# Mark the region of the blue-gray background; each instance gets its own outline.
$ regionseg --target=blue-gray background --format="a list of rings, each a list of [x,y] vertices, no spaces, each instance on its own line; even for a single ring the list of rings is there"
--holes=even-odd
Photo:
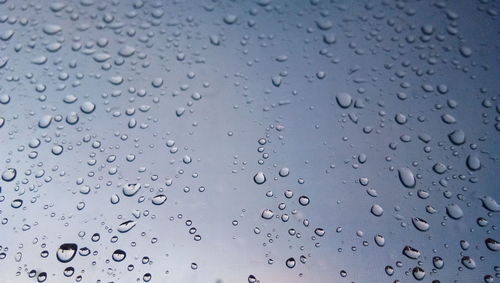
[[[500,241],[496,200],[500,201],[498,156],[499,112],[499,26],[497,1],[278,1],[274,0],[244,1],[45,1],[1,0],[0,9],[0,139],[1,172],[13,167],[18,173],[13,181],[0,180],[0,282],[35,282],[40,273],[47,272],[46,282],[74,282],[79,275],[83,282],[142,282],[144,274],[151,273],[151,282],[247,282],[250,274],[263,282],[414,282],[413,269],[419,265],[425,272],[424,282],[479,282],[500,279],[499,253],[486,247],[486,238]],[[73,243],[91,250],[90,256],[77,255],[70,263],[60,263],[55,254],[62,243]],[[399,168],[409,168],[416,178],[415,188],[405,188],[397,176]],[[141,183],[142,189],[132,197],[125,197],[121,188],[130,183]],[[465,143],[455,146],[447,135],[456,130],[465,132]],[[461,219],[448,217],[446,207],[456,203],[464,211]],[[411,223],[414,216],[428,221],[430,229],[422,233]],[[116,232],[119,224],[127,220],[137,221],[136,227],[125,233]],[[401,253],[406,245],[421,251],[419,259],[410,259]],[[127,252],[126,260],[115,263],[110,256],[118,248]],[[336,100],[347,93],[354,101],[345,109]],[[152,205],[152,197],[164,193],[168,199],[161,206]],[[87,115],[79,107],[89,100],[97,108]],[[465,163],[469,155],[482,163],[478,171]],[[67,114],[74,111],[80,117],[76,125],[66,122]],[[470,256],[477,266],[471,270],[462,263],[463,256]],[[444,174],[437,174],[432,167],[439,162],[449,167]],[[380,218],[369,212],[374,203],[385,210]],[[39,127],[39,121],[48,114],[53,118],[48,128]],[[267,181],[260,185],[253,182],[256,172],[263,172]],[[432,257],[444,258],[444,269],[435,269]],[[276,217],[267,220],[260,217],[264,209],[271,209]],[[62,271],[70,265],[76,270],[72,277],[65,277]],[[379,248],[373,238],[380,233],[386,244]],[[304,194],[311,202],[305,207],[297,201]],[[201,240],[196,242],[188,230],[194,227]],[[72,104],[63,101],[69,94],[79,98]],[[297,262],[291,269],[284,262],[292,256]],[[279,177],[280,168],[289,168],[289,176]],[[317,227],[327,231],[322,238],[314,234]],[[388,276],[383,268],[393,266],[395,275]],[[37,148],[29,147],[35,137],[42,142]],[[56,144],[64,148],[58,156],[52,152]],[[109,200],[114,193],[121,198],[116,205]],[[24,202],[18,209],[12,203],[19,198]],[[101,234],[98,242],[90,240],[95,232]],[[295,194],[289,199],[283,195],[287,189]],[[491,209],[482,205],[485,195]],[[168,140],[176,141],[173,147],[166,146]],[[488,222],[478,226],[480,216]]]

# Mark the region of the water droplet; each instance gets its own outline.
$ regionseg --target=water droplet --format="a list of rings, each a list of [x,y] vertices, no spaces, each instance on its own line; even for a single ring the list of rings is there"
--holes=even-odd
[[[123,261],[126,257],[126,252],[120,249],[118,249],[114,251],[112,255],[112,259],[117,262],[119,262]]]
[[[372,205],[371,209],[371,213],[375,216],[379,217],[383,215],[384,210],[383,209],[380,205],[376,204],[375,204],[373,205]]]
[[[471,269],[475,269],[476,267],[476,262],[469,256],[463,256],[461,260],[462,263],[466,268]]]
[[[347,108],[351,106],[352,102],[352,98],[350,94],[343,92],[345,93],[341,93],[337,94],[336,99],[337,102],[339,106],[343,108]]]
[[[398,170],[398,172],[399,178],[401,182],[405,187],[410,188],[414,188],[416,184],[416,180],[414,175],[412,171],[408,168],[407,167],[403,167]]]
[[[428,231],[430,227],[430,226],[428,223],[428,222],[421,218],[415,217],[413,219],[412,217],[412,222],[415,228],[419,230],[420,231]]]
[[[14,180],[16,177],[17,173],[16,169],[12,168],[9,168],[4,171],[3,172],[1,176],[2,180],[6,182],[10,182]]]
[[[235,23],[237,23],[235,22],[239,19],[238,18],[236,15],[232,14],[230,14],[226,15],[223,19],[224,23],[229,24],[227,25],[231,25]]]
[[[294,268],[296,264],[296,262],[294,258],[292,257],[291,257],[287,259],[286,262],[286,266],[289,268]]]
[[[325,230],[322,228],[316,228],[314,232],[316,232],[314,233],[320,237],[323,237],[325,234]]]
[[[89,101],[85,102],[80,106],[80,108],[83,113],[88,114],[92,113],[95,109],[96,108],[95,104]]]
[[[73,267],[69,267],[65,268],[63,272],[64,276],[69,277],[70,277],[74,274],[74,270],[75,271]]]
[[[129,57],[133,55],[136,51],[137,50],[133,47],[128,45],[125,45],[121,47],[121,48],[118,52],[119,55],[123,57]]]
[[[289,168],[283,167],[285,168],[281,168],[279,172],[279,176],[282,177],[287,177],[289,174]]]
[[[129,231],[134,227],[135,227],[137,223],[136,222],[132,220],[129,220],[122,223],[118,226],[117,231],[121,233],[125,233]]]
[[[487,238],[485,241],[485,243],[488,249],[492,251],[499,251],[500,249],[500,243],[497,241],[491,238]]]
[[[65,263],[69,262],[75,257],[77,249],[78,249],[77,245],[73,243],[66,243],[61,245],[57,251],[56,256],[59,261],[63,263]]]
[[[420,267],[415,267],[412,272],[413,275],[416,280],[423,280],[425,276],[426,275],[424,270]]]
[[[4,105],[9,103],[11,99],[9,95],[5,94],[1,94],[3,95],[0,95],[0,104],[4,104]]]
[[[434,163],[433,170],[434,172],[438,174],[443,174],[447,171],[447,167],[443,163],[439,162],[435,164]]]
[[[62,29],[59,25],[53,24],[46,24],[45,26],[44,24],[43,30],[46,34],[51,35],[53,35],[61,31],[62,31]]]
[[[128,197],[134,196],[141,188],[141,184],[137,183],[138,184],[129,184],[123,187],[123,194]]]
[[[152,203],[156,205],[160,205],[164,203],[167,199],[167,196],[162,194],[158,195],[154,197],[153,196]]]
[[[472,171],[476,171],[480,169],[481,167],[481,163],[479,158],[476,154],[472,154],[467,156],[466,163],[467,167]]]
[[[255,183],[260,185],[265,183],[266,182],[266,178],[263,172],[260,171],[256,173],[254,177],[254,181]]]
[[[376,243],[379,247],[383,247],[385,244],[385,238],[381,235],[379,235],[379,234],[374,237],[375,244]]]
[[[261,215],[262,218],[267,220],[272,219],[274,215],[273,211],[270,210],[270,209],[267,209],[263,210],[263,211]]]
[[[451,218],[456,220],[462,218],[463,216],[463,211],[460,206],[459,206],[456,204],[449,204],[446,209],[447,213]]]
[[[14,208],[18,208],[22,206],[23,205],[23,201],[20,199],[16,199],[11,202],[11,207]]]
[[[442,269],[444,266],[444,262],[442,258],[438,256],[434,256],[433,259],[433,263],[434,267],[438,269]]]
[[[409,258],[411,259],[415,259],[419,258],[421,254],[420,251],[410,246],[405,246],[403,250],[403,254]]]
[[[53,117],[50,115],[45,115],[41,117],[38,123],[38,126],[41,128],[46,128],[51,124]]]
[[[301,206],[306,206],[310,203],[310,199],[306,196],[300,196],[299,199],[299,204],[303,205]]]
[[[456,130],[454,131],[448,135],[450,141],[455,145],[461,145],[465,143],[466,139],[466,138],[465,134],[463,130]]]
[[[485,196],[481,198],[482,203],[485,208],[492,212],[500,212],[500,205],[496,202],[495,198],[494,200],[491,196]]]

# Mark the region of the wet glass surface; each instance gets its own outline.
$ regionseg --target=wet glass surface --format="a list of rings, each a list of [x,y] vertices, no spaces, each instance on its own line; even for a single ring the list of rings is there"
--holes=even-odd
[[[417,282],[500,282],[499,175],[500,87],[498,1],[329,1],[325,0],[173,1],[113,0],[46,1],[0,0],[0,282]]]

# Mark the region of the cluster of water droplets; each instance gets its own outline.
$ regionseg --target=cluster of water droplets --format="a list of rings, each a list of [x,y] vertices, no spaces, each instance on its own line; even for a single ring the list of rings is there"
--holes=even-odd
[[[193,1],[26,1],[0,0],[0,233],[0,281],[74,282],[325,282],[416,281],[449,282],[466,278],[472,282],[493,282],[500,277],[499,250],[498,137],[500,126],[498,43],[493,39],[499,30],[496,1],[406,1],[345,2],[320,0]]]

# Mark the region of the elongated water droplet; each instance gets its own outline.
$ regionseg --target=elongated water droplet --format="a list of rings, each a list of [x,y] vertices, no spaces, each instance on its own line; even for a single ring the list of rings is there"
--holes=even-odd
[[[487,238],[485,241],[485,243],[488,249],[495,252],[500,250],[500,243],[494,239],[490,238]]]
[[[136,222],[132,220],[129,220],[122,223],[118,226],[117,231],[121,233],[125,233],[129,231],[134,227],[135,227],[137,223]]]
[[[410,169],[406,167],[403,167],[398,170],[398,172],[399,178],[401,182],[405,187],[410,188],[414,188],[416,184],[416,182],[415,177],[413,173]]]
[[[158,195],[154,197],[153,196],[152,203],[156,205],[160,205],[164,203],[167,199],[167,196],[162,194]]]
[[[430,227],[430,226],[428,223],[428,222],[421,218],[415,217],[413,219],[412,217],[412,222],[415,228],[419,230],[420,231],[428,231]]]
[[[452,218],[456,220],[462,218],[463,216],[463,211],[460,206],[459,206],[456,204],[449,204],[446,209],[448,215]]]
[[[405,246],[403,250],[403,254],[409,258],[411,259],[415,259],[419,258],[421,254],[420,251],[410,246]]]

